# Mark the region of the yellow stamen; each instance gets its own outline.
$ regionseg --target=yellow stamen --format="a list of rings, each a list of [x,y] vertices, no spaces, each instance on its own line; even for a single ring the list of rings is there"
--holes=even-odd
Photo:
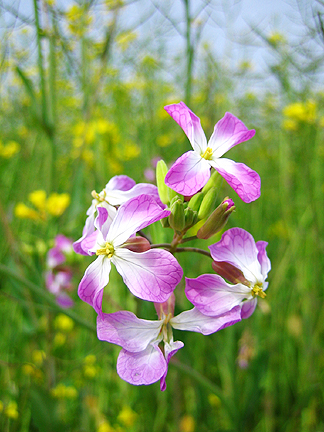
[[[94,190],[91,193],[92,197],[98,201],[101,202],[105,201],[106,196],[106,192],[104,190],[103,192],[103,196],[102,196],[99,194]]]
[[[266,293],[264,293],[262,288],[259,284],[255,284],[252,289],[252,295],[253,297],[258,296],[261,298],[265,298],[266,297]]]
[[[207,147],[207,148],[203,154],[202,153],[201,157],[207,160],[210,160],[212,157],[213,152],[211,148],[209,147]]]
[[[102,255],[107,255],[108,258],[111,258],[113,256],[114,252],[114,248],[112,244],[108,242],[107,241],[104,247],[97,250],[96,253],[97,256]]]

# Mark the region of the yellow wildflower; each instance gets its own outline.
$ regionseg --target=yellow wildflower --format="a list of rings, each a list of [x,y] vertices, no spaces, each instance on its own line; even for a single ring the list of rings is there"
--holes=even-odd
[[[284,36],[280,33],[276,31],[275,31],[271,33],[270,34],[267,39],[269,43],[276,47],[277,46],[286,42],[286,40]]]
[[[317,106],[316,102],[312,100],[309,100],[304,103],[300,102],[293,103],[286,106],[283,110],[284,116],[290,119],[298,121],[302,121],[310,123],[314,123],[317,117]]]
[[[92,18],[87,12],[84,7],[80,7],[80,6],[75,4],[70,7],[66,13],[68,23],[68,27],[71,33],[80,36],[85,33],[87,26],[92,22]]]
[[[211,392],[208,396],[208,400],[211,406],[215,408],[216,408],[220,407],[221,403],[221,402],[220,398],[216,395],[212,393]]]
[[[41,218],[39,214],[34,210],[25,205],[24,203],[20,202],[16,204],[14,211],[16,217],[24,219],[40,220]]]
[[[294,120],[289,119],[285,119],[282,123],[282,127],[286,130],[291,131],[296,131],[298,129],[298,125],[296,121]]]
[[[30,376],[34,375],[35,370],[35,366],[31,364],[27,363],[22,366],[22,371],[25,375]]]
[[[118,421],[128,428],[132,427],[135,421],[136,421],[137,415],[129,406],[124,406],[118,415],[117,420],[118,418]]]
[[[0,156],[6,159],[10,159],[12,157],[17,153],[20,151],[20,145],[15,141],[9,141],[8,143],[4,145],[0,142]]]
[[[42,366],[43,363],[46,358],[46,353],[42,350],[34,350],[32,353],[32,359],[35,364],[39,367]]]
[[[105,3],[108,9],[109,10],[113,10],[122,7],[124,5],[124,1],[122,0],[105,0]]]
[[[97,374],[97,370],[96,366],[92,365],[84,365],[83,368],[83,372],[85,377],[90,379],[94,378]]]
[[[137,39],[137,34],[133,32],[129,31],[125,31],[127,32],[123,32],[118,35],[117,34],[116,41],[117,43],[120,47],[122,51],[125,51],[133,41]]]
[[[118,153],[117,155],[120,160],[125,160],[125,161],[134,159],[138,157],[140,153],[140,148],[134,143],[129,142],[129,143],[124,144],[123,148],[118,147]]]
[[[72,331],[74,327],[74,322],[71,318],[64,314],[61,314],[57,315],[54,321],[54,325],[56,329],[63,332],[68,333]]]
[[[5,416],[9,418],[14,420],[18,418],[19,414],[18,411],[17,407],[18,409],[17,403],[14,401],[10,401],[6,408],[5,408],[4,412]]]
[[[32,192],[28,195],[28,199],[38,210],[43,211],[45,210],[46,204],[46,192],[43,190],[37,190]]]
[[[96,432],[115,432],[113,428],[110,425],[108,421],[105,420],[101,423],[100,423],[99,427],[98,427]]]
[[[47,212],[54,216],[58,216],[62,215],[70,203],[70,195],[66,193],[59,194],[57,193],[52,193],[47,200],[46,204]]]
[[[86,356],[84,360],[84,363],[89,365],[93,365],[96,361],[96,356],[92,354],[91,354],[87,356]]]
[[[181,420],[180,423],[180,431],[183,432],[194,432],[195,428],[195,421],[192,415],[184,415]]]
[[[165,134],[163,135],[159,135],[157,138],[157,145],[160,147],[166,147],[172,144],[172,141],[169,135]]]
[[[66,335],[60,332],[59,332],[55,334],[54,338],[53,343],[55,347],[59,347],[64,345],[66,341]]]
[[[78,392],[76,388],[72,386],[66,386],[65,384],[61,383],[51,390],[51,396],[57,399],[76,399],[78,396]]]

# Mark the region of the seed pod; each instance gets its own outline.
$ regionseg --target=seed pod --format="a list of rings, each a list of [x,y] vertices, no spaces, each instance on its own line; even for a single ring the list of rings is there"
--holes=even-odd
[[[200,220],[204,219],[210,215],[210,214],[215,208],[216,201],[218,192],[217,188],[213,187],[205,194],[205,195],[203,199],[198,212],[198,216],[199,220]]]
[[[180,233],[184,230],[185,226],[185,216],[183,202],[179,199],[175,201],[171,207],[171,213],[169,216],[169,221],[171,228]]]

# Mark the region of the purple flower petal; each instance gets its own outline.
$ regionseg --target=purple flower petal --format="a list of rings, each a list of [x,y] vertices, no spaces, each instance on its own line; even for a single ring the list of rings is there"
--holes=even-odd
[[[137,318],[136,315],[131,312],[125,311],[120,311],[115,313],[98,315],[97,320],[97,334],[99,339],[122,346],[126,351],[133,352],[137,352],[144,351],[151,342],[157,339],[159,335],[163,321],[150,321]]]
[[[117,362],[117,373],[122,379],[133,385],[149,385],[159,380],[164,374],[167,367],[165,359],[162,352],[156,344],[150,344],[145,350],[137,353],[129,352],[123,349],[120,353]]]
[[[187,136],[194,150],[199,154],[203,153],[207,147],[207,141],[203,130],[200,123],[200,119],[186,106],[184,102],[181,102],[177,104],[172,104],[164,107],[168,113],[179,125],[183,130]]]
[[[67,294],[61,293],[63,294],[59,294],[56,298],[56,301],[59,305],[60,306],[65,309],[70,308],[74,306],[74,302]]]
[[[259,241],[255,243],[258,250],[258,260],[261,266],[261,272],[264,278],[266,280],[268,272],[271,270],[271,263],[267,255],[266,251],[266,247],[268,243],[264,241]]]
[[[193,151],[186,152],[175,162],[166,175],[165,180],[166,185],[182,195],[191,196],[201,189],[207,182],[210,176],[210,164],[197,153]]]
[[[250,317],[253,313],[256,307],[257,303],[257,298],[253,298],[252,300],[244,302],[243,306],[241,308],[241,315],[242,319],[246,319]]]
[[[213,274],[206,274],[200,276],[195,279],[186,278],[186,283],[185,292],[188,299],[202,314],[209,316],[215,316],[223,314],[231,310],[236,306],[240,305],[245,298],[252,298],[251,289],[248,287],[239,283],[235,285],[228,284],[221,276]]]
[[[97,242],[98,234],[99,236],[99,231],[97,230],[90,235],[89,235],[84,238],[81,243],[80,246],[84,253],[88,255],[93,255],[95,252],[93,250]]]
[[[175,317],[170,320],[170,322],[173,328],[186,331],[192,331],[201,333],[205,335],[208,335],[234,324],[241,320],[241,309],[238,305],[230,311],[220,316],[210,317],[203,314],[196,308],[181,313]]]
[[[164,208],[167,206],[161,202],[158,191],[157,186],[152,184],[144,183],[140,183],[135,185],[130,190],[124,191],[115,190],[113,191],[107,191],[106,200],[112,205],[120,205],[133,198],[144,194],[149,195],[155,198],[155,199],[162,208]]]
[[[228,112],[226,112],[224,117],[218,121],[214,128],[214,131],[207,145],[212,148],[213,152],[213,157],[218,158],[224,154],[230,149],[236,145],[242,142],[246,141],[251,138],[255,135],[255,130],[248,130],[244,123],[232,114]]]
[[[53,268],[58,266],[66,261],[66,257],[58,247],[50,248],[47,254],[47,265],[49,268]]]
[[[111,225],[106,239],[116,247],[122,244],[137,231],[161,219],[170,215],[170,211],[161,209],[155,198],[149,195],[139,195],[120,206],[116,216]]]
[[[168,370],[168,365],[171,358],[180,349],[184,346],[184,343],[180,341],[175,341],[174,343],[173,339],[170,343],[165,342],[164,347],[164,354],[166,361],[167,367],[165,372],[161,378],[160,383],[160,387],[161,391],[165,391],[166,389],[166,378]]]
[[[136,296],[144,300],[161,303],[166,301],[182,278],[183,272],[181,267],[173,256],[167,251],[159,249],[154,249],[141,253],[136,253],[124,248],[118,248],[112,258],[112,261],[123,278],[124,282],[132,293]]]
[[[58,234],[55,238],[55,247],[65,253],[69,253],[72,251],[72,247],[73,241],[65,236],[61,234]]]
[[[221,175],[234,190],[244,202],[248,203],[257,199],[260,195],[261,181],[259,175],[254,171],[242,163],[237,163],[229,159],[223,158],[218,159],[214,159],[210,161],[210,165]]]
[[[84,275],[79,285],[78,292],[79,297],[84,301],[90,304],[95,309],[97,313],[102,313],[102,301],[103,291],[104,287],[108,284],[109,280],[109,275],[111,267],[110,259],[103,255],[101,255],[93,262],[92,262],[86,270]]]
[[[261,266],[258,260],[258,250],[251,234],[240,228],[233,228],[226,231],[222,236],[221,240],[215,244],[209,246],[212,257],[215,261],[225,261],[231,264],[241,270],[247,280],[254,284],[259,282],[263,282],[264,279],[261,273]]]
[[[136,185],[135,181],[131,178],[125,175],[119,175],[111,178],[110,180],[107,184],[105,188],[105,189],[112,190],[116,190],[125,191],[129,190]]]
[[[88,217],[87,217],[84,228],[83,227],[82,237],[78,240],[73,243],[73,248],[76,253],[83,255],[88,255],[88,253],[84,250],[83,250],[81,245],[83,240],[88,236],[92,234],[95,230],[94,224],[96,208],[96,200],[92,200],[92,203],[87,212]]]

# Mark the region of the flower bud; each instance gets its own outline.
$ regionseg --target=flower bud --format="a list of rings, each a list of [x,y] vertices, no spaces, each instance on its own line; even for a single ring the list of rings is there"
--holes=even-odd
[[[192,209],[188,207],[184,210],[185,218],[185,229],[188,229],[194,225],[198,222],[198,215],[197,211],[192,210]]]
[[[198,192],[190,199],[188,203],[188,207],[193,210],[198,212],[201,204],[204,197],[204,195],[202,192]]]
[[[217,188],[213,187],[209,189],[209,190],[204,196],[198,212],[198,216],[199,220],[201,220],[207,218],[214,209],[215,207],[218,192]]]
[[[215,272],[225,279],[234,284],[241,283],[245,285],[250,286],[250,282],[245,278],[243,272],[231,264],[227,262],[221,262],[213,261],[212,263],[212,267]]]
[[[170,228],[169,217],[166,217],[160,220],[160,221],[163,228]]]
[[[171,213],[169,216],[169,221],[171,228],[180,233],[184,230],[185,226],[185,216],[183,202],[179,199],[172,204],[170,211],[171,209]]]
[[[202,193],[205,194],[213,187],[218,187],[222,180],[222,176],[215,170],[211,170],[213,171],[208,181],[202,190]]]
[[[214,211],[208,218],[202,227],[197,231],[197,237],[201,239],[207,239],[221,230],[226,224],[230,214],[235,210],[234,202],[230,198],[226,198]]]
[[[156,178],[159,196],[163,204],[168,204],[169,200],[168,195],[168,187],[165,183],[165,177],[168,171],[168,170],[167,166],[163,160],[159,160],[157,163],[156,168]]]
[[[128,239],[126,243],[122,246],[134,252],[144,252],[150,249],[151,247],[150,243],[149,242],[146,238],[140,236],[136,236]]]
[[[183,196],[181,195],[176,194],[170,201],[170,207],[169,205],[170,209],[174,203],[175,202],[178,200],[181,200],[179,201],[183,202]]]

